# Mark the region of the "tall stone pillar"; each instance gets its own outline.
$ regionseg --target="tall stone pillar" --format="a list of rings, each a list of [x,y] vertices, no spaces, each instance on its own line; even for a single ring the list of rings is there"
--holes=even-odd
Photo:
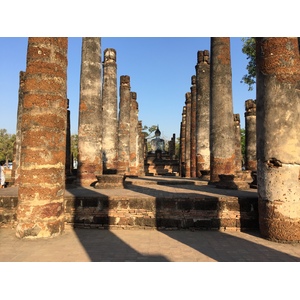
[[[196,177],[196,116],[197,102],[196,81],[196,77],[194,74],[191,78],[191,129],[191,135],[190,154],[191,154],[190,158],[191,162],[191,171],[190,176],[194,178]]]
[[[181,177],[185,177],[185,169],[186,153],[185,148],[186,150],[186,106],[183,107],[182,116],[182,120],[180,128],[180,175]]]
[[[235,158],[236,170],[237,172],[242,171],[242,163],[243,157],[242,158],[241,140],[241,134],[240,119],[240,115],[238,114],[234,114],[234,123],[235,141]]]
[[[18,186],[19,184],[20,169],[21,151],[21,124],[23,108],[24,89],[25,79],[25,72],[21,71],[19,75],[19,84],[18,101],[17,122],[16,134],[16,138],[14,148],[14,156],[12,172],[12,177],[13,185]]]
[[[138,175],[140,176],[144,176],[145,174],[144,161],[145,159],[144,152],[145,144],[144,146],[145,138],[145,137],[142,131],[142,121],[139,120],[138,123],[138,155],[137,159],[138,163]]]
[[[219,182],[219,174],[231,175],[235,173],[235,137],[233,123],[232,81],[231,67],[230,46],[230,37],[211,37],[211,76],[210,87],[211,91],[210,114],[210,183]]]
[[[130,76],[126,75],[122,75],[120,78],[120,95],[119,112],[118,135],[118,165],[117,170],[118,174],[125,175],[129,175],[130,145],[129,146],[130,140],[130,112],[131,104],[130,106],[131,101],[130,82]]]
[[[104,50],[103,75],[103,93],[102,97],[103,105],[102,115],[103,123],[103,134],[102,138],[103,160],[104,164],[103,169],[103,173],[114,171],[116,171],[117,167],[117,157],[118,127],[118,123],[117,119],[118,115],[117,104],[117,74],[116,53],[116,49],[109,48]]]
[[[257,98],[256,102],[257,108],[256,114],[257,130],[257,170],[259,217],[259,225],[262,236],[268,239],[281,242],[300,242],[300,186],[299,182],[300,166],[300,124],[299,120],[300,110],[300,63],[298,39],[285,37],[277,38],[262,37],[256,39],[257,84]]]
[[[176,149],[175,150],[176,144],[176,137],[174,133],[172,137],[170,142],[169,140],[169,151],[170,159],[175,159]]]
[[[251,99],[245,101],[245,110],[246,108],[245,117],[245,169],[247,170],[256,171],[257,169],[256,143],[256,101]]]
[[[67,38],[28,38],[27,62],[24,86],[22,119],[21,124],[21,131],[22,135],[21,142],[20,179],[19,181],[16,236],[20,238],[40,238],[57,236],[64,231],[64,203],[65,181],[65,167],[67,100],[67,52],[68,42]]]
[[[66,139],[66,162],[65,166],[66,178],[67,182],[68,182],[67,178],[71,176],[72,176],[72,164],[71,145],[71,128],[69,104],[69,99],[67,99],[67,120]]]
[[[209,179],[210,169],[210,72],[209,53],[208,49],[203,51],[198,51],[197,56],[197,65],[195,66],[196,72],[196,90],[197,96],[196,119],[196,176],[202,178]]]
[[[103,172],[102,155],[102,142],[101,138],[102,134],[102,118],[101,114],[102,108],[102,85],[101,72],[102,68],[101,61],[101,39],[96,37],[83,37],[82,42],[81,71],[80,78],[80,99],[79,110],[78,145],[78,159],[77,176],[78,184],[82,186],[89,186],[96,181],[96,176],[100,176]]]
[[[137,96],[136,92],[131,92],[130,95],[131,95],[130,112],[130,143],[129,141],[130,148],[129,146],[130,154],[130,161],[129,165],[130,171],[130,175],[138,175],[137,172],[137,166],[138,146],[138,109]]]
[[[188,92],[185,94],[186,98],[186,103],[185,101],[186,107],[186,118],[185,137],[185,177],[190,178],[191,176],[191,94],[192,93]]]

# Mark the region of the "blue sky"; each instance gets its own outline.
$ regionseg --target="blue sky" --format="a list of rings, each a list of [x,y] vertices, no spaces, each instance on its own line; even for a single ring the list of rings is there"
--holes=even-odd
[[[136,92],[139,106],[139,120],[142,120],[143,124],[149,126],[158,124],[162,133],[163,138],[170,139],[174,133],[179,137],[182,109],[185,102],[185,93],[190,91],[191,83],[191,76],[195,74],[195,66],[197,62],[197,50],[210,50],[210,37],[185,37],[181,38],[175,37],[144,37],[125,37],[117,38],[101,37],[102,58],[104,49],[109,48],[117,49],[117,69],[118,91],[120,75],[129,75],[131,82],[131,91]],[[5,128],[10,133],[15,133],[16,127],[19,80],[19,71],[26,71],[27,37],[1,37],[0,42],[0,93],[1,109],[0,128]],[[247,73],[246,68],[247,62],[246,55],[242,53],[242,42],[240,37],[232,37],[231,42],[232,84],[234,113],[239,113],[241,118],[241,127],[244,128],[245,99],[255,99],[255,91],[248,91],[248,86],[241,82],[241,77]],[[78,37],[69,37],[68,42],[68,57],[67,94],[70,101],[71,123],[71,133],[77,133],[78,124],[79,91],[81,56],[81,45],[82,39]]]

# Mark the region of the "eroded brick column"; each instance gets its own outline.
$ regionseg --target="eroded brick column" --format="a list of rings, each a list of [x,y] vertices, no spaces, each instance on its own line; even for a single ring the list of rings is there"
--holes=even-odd
[[[66,178],[67,182],[68,182],[67,178],[71,176],[72,176],[72,164],[71,145],[71,125],[70,116],[69,103],[69,99],[67,99],[67,120],[66,139],[66,162],[65,166],[66,174]]]
[[[103,112],[102,110],[103,118],[103,130],[102,143],[104,168],[103,172],[106,173],[107,172],[116,171],[117,167],[117,157],[118,125],[117,118],[118,114],[117,107],[117,74],[116,53],[116,49],[109,48],[104,50],[103,75]]]
[[[196,81],[196,77],[194,74],[191,78],[191,140],[190,151],[191,157],[190,155],[191,165],[191,169],[190,173],[191,177],[195,178],[196,176],[196,116],[197,102]]]
[[[118,135],[118,163],[117,170],[118,174],[129,175],[130,146],[130,112],[131,104],[130,106],[131,101],[130,82],[130,76],[126,75],[122,75],[120,78],[120,95],[119,112]]]
[[[260,230],[263,237],[276,241],[287,242],[300,241],[300,185],[299,181],[300,167],[300,124],[299,120],[300,110],[300,68],[299,47],[297,38],[272,38],[265,37],[256,39],[257,85],[257,112],[257,176],[258,188],[259,222]]]
[[[79,185],[84,186],[89,186],[96,181],[96,176],[102,175],[103,171],[102,156],[102,88],[101,69],[102,71],[101,54],[101,39],[96,37],[83,37],[82,42],[81,71],[80,78],[80,93],[79,114],[78,137],[78,157],[77,180]]]
[[[214,183],[219,181],[219,174],[223,174],[230,175],[235,173],[235,137],[233,123],[232,81],[231,67],[230,46],[230,37],[213,37],[211,40],[211,76],[210,87],[211,91],[210,112],[210,182]]]
[[[182,115],[182,119],[180,129],[180,173],[181,177],[185,177],[185,158],[186,156],[185,151],[186,141],[185,143],[186,137],[186,106],[183,107]]]
[[[16,139],[14,147],[14,158],[13,163],[12,176],[13,184],[16,186],[20,185],[19,184],[20,169],[21,149],[21,125],[23,106],[24,91],[25,77],[25,72],[21,71],[19,74],[19,84],[18,101],[17,122],[16,135]]]
[[[245,169],[248,170],[255,171],[257,168],[256,146],[256,101],[251,99],[245,101],[245,110],[246,108],[245,117]]]
[[[186,117],[185,136],[185,177],[190,178],[191,176],[191,94],[192,93],[188,92],[185,94],[186,100],[185,104],[186,108]]]
[[[198,51],[197,56],[197,65],[195,66],[196,72],[196,89],[197,97],[196,120],[196,173],[197,177],[207,178],[210,173],[210,74],[209,53],[208,49],[203,51]]]
[[[138,148],[138,110],[137,93],[135,92],[131,92],[130,95],[131,95],[130,112],[130,143],[129,141],[130,148],[129,146],[130,154],[130,166],[129,164],[130,171],[130,175],[138,175],[137,170],[137,166],[138,160],[137,162]]]
[[[140,176],[144,176],[145,174],[144,162],[145,158],[144,154],[145,142],[145,137],[143,132],[142,131],[142,121],[139,120],[138,123],[138,155],[137,159],[138,163],[138,175]]]
[[[242,163],[243,157],[242,158],[241,140],[241,134],[240,119],[240,115],[238,114],[234,114],[234,123],[235,141],[235,157],[236,171],[242,171]]]
[[[20,179],[19,183],[16,236],[20,238],[39,238],[55,236],[61,234],[64,229],[64,203],[65,181],[66,120],[67,114],[67,52],[68,42],[67,38],[29,38],[28,43],[26,72],[24,86],[22,119],[21,124],[21,131],[22,135],[21,143]]]

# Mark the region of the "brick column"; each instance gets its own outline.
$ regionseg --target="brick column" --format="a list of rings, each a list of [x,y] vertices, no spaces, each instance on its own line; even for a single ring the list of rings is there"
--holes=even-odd
[[[28,43],[26,72],[24,86],[22,119],[21,124],[21,131],[22,135],[21,144],[20,179],[19,183],[16,236],[20,238],[39,238],[56,236],[62,233],[64,229],[64,202],[65,180],[66,121],[67,113],[67,52],[68,42],[67,38],[29,38]]]
[[[118,123],[117,118],[118,114],[117,107],[117,74],[116,53],[116,49],[109,48],[104,51],[103,74],[103,108],[102,112],[103,116],[103,134],[102,139],[103,159],[104,163],[103,170],[104,173],[114,171],[116,171],[117,167],[117,159]]]
[[[118,165],[117,170],[118,174],[129,175],[130,145],[129,146],[130,138],[130,104],[131,100],[130,87],[130,76],[126,75],[122,75],[120,78],[120,95],[119,112],[118,135]]]
[[[78,184],[82,186],[89,186],[96,181],[96,176],[102,175],[103,171],[102,158],[102,142],[101,138],[102,134],[102,118],[101,114],[102,108],[102,88],[101,71],[102,67],[101,62],[101,39],[84,37],[82,40],[82,52],[81,63],[80,86],[79,122],[78,135],[78,165],[77,174]]]
[[[197,65],[195,66],[196,72],[196,89],[197,97],[196,120],[196,173],[197,177],[204,177],[209,179],[210,165],[210,74],[209,53],[208,49],[203,51],[198,51],[197,56]]]
[[[246,108],[245,117],[245,166],[246,170],[250,170],[253,171],[257,170],[256,144],[256,101],[251,99],[245,101],[245,110]]]
[[[24,91],[25,77],[25,72],[21,71],[19,75],[19,84],[18,101],[17,122],[16,135],[16,139],[14,147],[14,156],[12,173],[12,177],[13,185],[18,186],[19,184],[20,169],[21,151],[21,125],[23,106]]]
[[[194,74],[191,78],[191,127],[190,154],[191,154],[190,158],[191,162],[191,177],[195,178],[196,176],[196,118],[197,102],[196,81],[196,77]]]
[[[72,176],[72,170],[73,168],[71,150],[71,131],[70,116],[69,103],[69,99],[67,99],[67,120],[66,139],[66,162],[65,166],[66,178]]]
[[[186,98],[186,103],[185,101],[186,107],[186,118],[185,137],[185,177],[190,178],[191,176],[191,93],[189,92],[185,94]]]
[[[300,124],[299,120],[300,110],[300,63],[298,39],[285,37],[277,38],[262,37],[256,39],[257,87],[256,113],[257,117],[257,171],[259,218],[259,225],[262,236],[271,240],[283,242],[300,242],[300,186],[299,182],[300,166]]]
[[[213,37],[211,40],[211,78],[210,85],[211,91],[210,114],[210,183],[219,182],[219,174],[223,174],[230,175],[235,173],[235,137],[233,123],[232,82],[230,48],[230,38],[226,37]]]
[[[240,119],[240,115],[238,114],[234,114],[234,123],[235,141],[235,157],[236,171],[242,171],[242,163],[243,157],[242,158],[241,140],[241,134]]]
[[[144,152],[145,145],[144,144],[145,140],[144,135],[142,131],[142,121],[139,120],[138,123],[138,155],[137,159],[138,163],[138,174],[139,176],[143,176],[145,175],[144,162],[145,159]]]
[[[130,175],[137,175],[137,165],[138,145],[138,109],[137,96],[136,92],[131,92],[130,95],[131,95],[130,112],[130,144],[129,142],[130,148],[130,166],[129,164],[130,171]]]
[[[183,107],[182,116],[182,120],[180,128],[180,175],[181,177],[185,177],[185,164],[186,158],[185,160],[186,155],[185,151],[186,141],[185,143],[186,137],[185,139],[186,133],[186,106]]]

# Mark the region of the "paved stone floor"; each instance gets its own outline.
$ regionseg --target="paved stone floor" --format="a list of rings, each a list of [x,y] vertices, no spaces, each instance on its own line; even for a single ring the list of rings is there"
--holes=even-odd
[[[260,237],[258,232],[218,231],[176,231],[138,230],[108,230],[73,228],[68,226],[62,235],[53,238],[34,240],[18,239],[15,235],[15,231],[10,228],[0,228],[0,262],[6,262],[300,262],[300,244],[282,244],[266,240]]]
[[[300,244],[284,244],[272,242],[260,237],[259,232],[219,231],[179,231],[175,230],[159,231],[151,229],[129,230],[116,229],[110,230],[75,228],[68,226],[62,235],[53,238],[34,240],[18,239],[15,235],[15,229],[0,227],[0,262],[296,262],[300,261]],[[250,189],[245,191],[233,190],[220,190],[210,186],[205,182],[176,178],[165,178],[161,177],[153,178],[146,177],[137,179],[125,179],[131,188],[111,190],[101,190],[77,188],[66,189],[66,196],[74,195],[79,196],[101,194],[107,196],[122,197],[127,196],[152,197],[163,196],[190,197],[194,195],[210,195],[237,196],[241,195],[251,197],[256,197],[257,190]],[[0,194],[8,196],[17,196],[18,192],[17,188],[11,187],[6,189],[2,189]]]

